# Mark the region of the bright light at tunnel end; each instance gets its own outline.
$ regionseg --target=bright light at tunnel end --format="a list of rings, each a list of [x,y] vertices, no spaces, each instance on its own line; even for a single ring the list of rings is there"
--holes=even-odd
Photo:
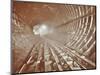
[[[40,35],[41,36],[45,35],[49,33],[49,29],[47,25],[45,24],[40,24],[42,25],[37,25],[33,27],[33,33],[36,35]]]

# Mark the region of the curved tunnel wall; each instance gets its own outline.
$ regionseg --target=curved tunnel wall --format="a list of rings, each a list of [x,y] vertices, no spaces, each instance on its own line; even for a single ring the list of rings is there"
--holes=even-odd
[[[22,2],[14,1],[13,4],[12,23],[12,50],[13,56],[12,67],[13,73],[25,73],[44,72],[59,71],[76,70],[91,69],[95,69],[96,67],[96,8],[95,6],[81,5],[74,5],[60,4],[40,3]],[[33,32],[33,27],[39,24],[40,26],[43,24],[45,24],[49,29],[49,27],[53,28],[53,29],[52,33],[49,33],[43,36],[35,35]]]

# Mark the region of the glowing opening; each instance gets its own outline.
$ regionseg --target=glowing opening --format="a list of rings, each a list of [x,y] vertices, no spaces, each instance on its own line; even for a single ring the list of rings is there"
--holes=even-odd
[[[48,29],[47,25],[43,24],[41,25],[37,25],[33,27],[33,31],[35,35],[44,35],[48,34]]]

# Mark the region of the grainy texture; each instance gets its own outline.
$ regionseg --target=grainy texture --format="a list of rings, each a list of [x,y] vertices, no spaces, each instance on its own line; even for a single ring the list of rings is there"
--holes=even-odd
[[[96,8],[95,6],[81,5],[73,5],[61,4],[45,3],[31,2],[13,1],[12,20],[11,30],[12,34],[12,73],[27,73],[42,72],[61,71],[79,70],[88,69],[95,69],[96,67],[96,12]],[[43,26],[44,24],[44,28]]]

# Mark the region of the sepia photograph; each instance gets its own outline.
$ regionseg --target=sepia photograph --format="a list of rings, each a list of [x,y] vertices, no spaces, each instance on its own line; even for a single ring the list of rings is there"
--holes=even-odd
[[[60,3],[37,2],[31,1],[30,2],[26,1],[19,1],[13,0],[12,4],[11,21],[11,73],[14,74],[26,74],[54,72],[61,72],[87,70],[95,70],[96,68],[96,6],[94,5],[88,5]]]

